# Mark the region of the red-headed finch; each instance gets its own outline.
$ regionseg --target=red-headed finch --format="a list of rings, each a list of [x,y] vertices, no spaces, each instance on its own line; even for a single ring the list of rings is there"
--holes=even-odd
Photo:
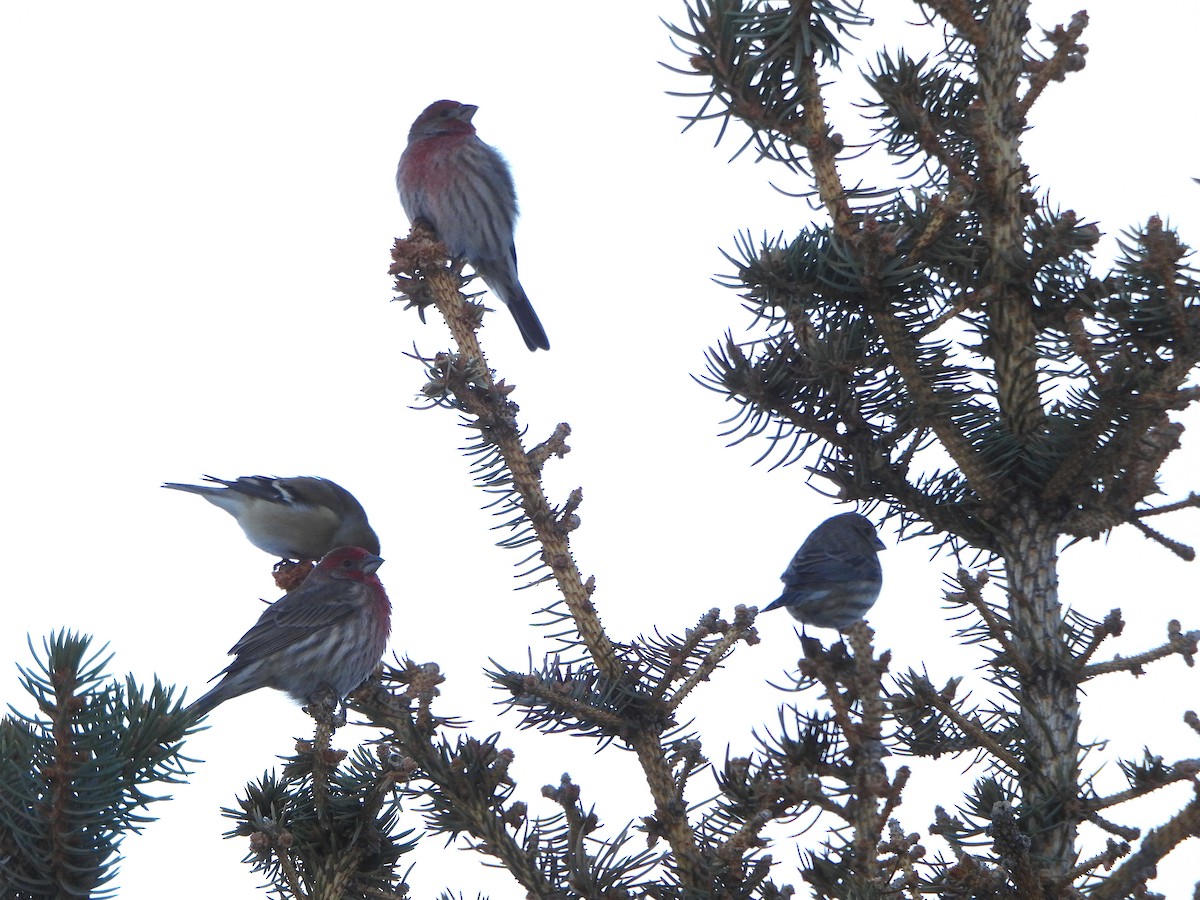
[[[384,653],[390,631],[390,603],[376,572],[383,559],[359,547],[340,547],[323,557],[301,585],[269,606],[229,652],[236,658],[221,674],[220,682],[188,708],[198,718],[227,700],[267,686],[285,692],[300,703],[308,702],[318,691],[328,688],[341,700],[369,677]]]
[[[517,207],[514,184],[506,162],[494,148],[480,140],[471,121],[479,107],[443,99],[428,106],[411,125],[407,145],[399,162],[396,180],[402,206],[410,221],[427,220],[454,258],[464,257],[498,298],[508,306],[529,349],[549,349],[548,338],[518,279],[514,235]]]
[[[317,560],[336,547],[361,547],[375,554],[380,552],[379,540],[369,524],[365,511],[352,494],[332,481],[310,476],[282,478],[262,476],[244,476],[230,482],[206,475],[204,479],[218,486],[166,483],[162,487],[198,494],[235,517],[251,544],[282,559]]]
[[[871,522],[859,513],[845,513],[826,520],[808,536],[781,577],[786,589],[779,598],[766,607],[763,612],[785,606],[794,618],[805,624],[844,630],[863,618],[878,598],[882,584],[882,571],[877,552],[885,548]]]

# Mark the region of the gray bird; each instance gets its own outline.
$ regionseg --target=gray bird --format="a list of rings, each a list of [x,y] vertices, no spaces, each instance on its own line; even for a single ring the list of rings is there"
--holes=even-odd
[[[794,618],[807,625],[845,630],[863,618],[878,598],[882,583],[882,571],[877,551],[885,549],[871,522],[859,513],[845,513],[826,520],[808,536],[781,577],[785,585],[784,593],[762,611],[785,607]]]
[[[379,540],[369,523],[364,509],[349,491],[329,480],[308,476],[280,478],[264,476],[245,476],[229,481],[205,475],[204,479],[218,486],[165,483],[163,487],[197,494],[234,516],[251,544],[282,559],[317,560],[338,547],[359,547],[373,554],[380,553]]]

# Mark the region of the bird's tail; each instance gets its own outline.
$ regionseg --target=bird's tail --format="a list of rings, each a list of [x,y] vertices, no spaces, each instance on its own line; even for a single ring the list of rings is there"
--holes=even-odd
[[[196,485],[177,483],[164,483],[161,487],[169,489],[199,494],[208,498],[223,491],[223,488],[214,487],[206,485]]]
[[[547,336],[533,307],[522,289],[518,285],[518,297],[509,300],[508,306],[530,351],[539,349],[549,350],[550,346]]]
[[[208,692],[189,705],[186,710],[189,716],[197,720],[210,712],[228,697],[220,694],[220,686],[218,686]]]
[[[516,322],[527,347],[531,350],[550,350],[549,341],[541,323],[516,275],[515,267],[503,262],[499,264],[480,263],[475,266],[476,270],[497,296],[509,309]]]
[[[792,594],[785,592],[785,593],[765,607],[761,610],[764,612],[787,606],[792,599]]]
[[[197,719],[207,714],[220,704],[228,700],[242,695],[262,686],[262,683],[256,683],[246,669],[242,671],[228,674],[222,673],[224,677],[211,689],[188,706],[187,711],[192,717]]]
[[[517,297],[509,299],[508,306],[516,322],[528,348],[532,351],[538,349],[549,350],[548,338],[533,307],[522,289],[518,286]]]

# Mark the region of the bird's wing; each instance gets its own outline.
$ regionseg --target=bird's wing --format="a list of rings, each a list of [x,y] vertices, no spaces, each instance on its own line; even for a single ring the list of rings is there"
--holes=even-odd
[[[284,497],[283,501],[291,505],[312,506],[322,506],[338,512],[361,509],[360,505],[353,495],[340,486],[329,480],[312,476],[302,476],[276,481],[277,488]]]
[[[849,549],[801,548],[780,578],[786,585],[823,582],[846,582],[859,581],[869,577],[879,568],[878,558],[872,553],[865,553]]]
[[[327,582],[302,585],[267,608],[254,626],[245,633],[230,651],[231,655],[255,659],[280,651],[297,643],[317,631],[337,625],[361,610],[368,601],[368,589],[366,585],[351,581],[339,581],[333,584]]]
[[[278,479],[271,476],[243,476],[233,480],[227,480],[205,474],[204,479],[209,482],[221,485],[230,490],[246,496],[271,502],[286,502],[286,498],[280,491],[278,487]]]

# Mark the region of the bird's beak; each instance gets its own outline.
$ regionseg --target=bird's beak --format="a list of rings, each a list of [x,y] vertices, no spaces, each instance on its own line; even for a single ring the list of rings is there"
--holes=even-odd
[[[385,560],[379,556],[371,554],[365,560],[362,567],[365,574],[374,574]]]
[[[478,111],[479,107],[475,105],[467,104],[463,104],[458,108],[456,117],[465,122],[470,123],[474,114]]]
[[[884,544],[881,539],[880,540],[877,535],[875,538],[875,545],[878,550],[886,550],[888,546]]]

